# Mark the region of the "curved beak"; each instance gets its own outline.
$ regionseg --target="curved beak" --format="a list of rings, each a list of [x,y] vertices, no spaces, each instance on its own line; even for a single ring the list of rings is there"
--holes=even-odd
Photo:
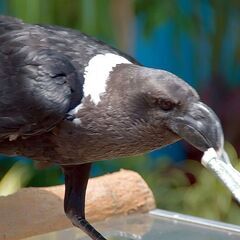
[[[215,113],[206,105],[201,102],[195,102],[190,104],[188,108],[183,115],[174,119],[171,124],[170,128],[174,132],[195,147],[201,151],[205,151],[209,148],[214,148],[217,152],[223,148],[223,144],[224,140],[222,128],[219,120]]]

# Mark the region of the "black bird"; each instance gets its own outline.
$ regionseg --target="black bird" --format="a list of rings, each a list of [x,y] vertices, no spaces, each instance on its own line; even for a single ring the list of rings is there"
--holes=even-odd
[[[66,188],[64,206],[66,214],[75,226],[80,228],[94,240],[106,239],[92,227],[85,219],[85,192],[92,162],[100,160],[139,154],[173,143],[183,138],[202,151],[212,146],[217,150],[222,147],[223,142],[221,126],[218,119],[211,109],[201,102],[196,91],[185,82],[169,72],[143,67],[132,58],[109,46],[77,31],[65,28],[54,26],[30,25],[12,17],[0,16],[0,152],[9,155],[23,155],[39,161],[59,163],[64,171]]]

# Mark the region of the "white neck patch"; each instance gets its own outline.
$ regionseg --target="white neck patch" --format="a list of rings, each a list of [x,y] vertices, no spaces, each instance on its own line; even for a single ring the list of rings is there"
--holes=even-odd
[[[114,67],[118,64],[127,63],[132,64],[127,59],[121,56],[115,54],[109,53],[105,53],[107,54],[99,54],[90,59],[88,65],[85,69],[84,77],[85,77],[84,87],[83,88],[85,97],[90,96],[92,101],[97,105],[99,103],[100,99],[100,95],[105,92],[106,88],[106,83],[108,79],[110,73]]]

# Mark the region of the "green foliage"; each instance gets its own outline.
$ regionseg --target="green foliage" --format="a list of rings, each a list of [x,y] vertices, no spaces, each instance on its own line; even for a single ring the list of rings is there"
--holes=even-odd
[[[64,182],[64,180],[62,172],[59,166],[54,165],[52,166],[41,169],[35,168],[37,167],[32,167],[31,171],[32,173],[32,177],[26,186],[35,186],[33,187],[49,186],[63,184]]]
[[[20,188],[30,186],[40,187],[41,186],[48,186],[62,184],[63,182],[62,172],[58,166],[52,166],[48,168],[43,169],[39,169],[34,166],[35,165],[33,161],[20,159],[11,158],[5,157],[7,158],[1,160],[0,169],[1,170],[0,175],[0,196],[5,196],[13,193],[19,190]]]
[[[114,41],[112,21],[111,20],[109,8],[109,0],[100,0],[102,1],[94,0],[34,0],[8,0],[7,5],[8,9],[6,14],[8,14],[22,19],[27,22],[34,23],[48,24],[57,25],[74,28],[91,35],[110,42]]]
[[[193,42],[195,47],[194,51],[196,71],[198,71],[200,61],[203,61],[203,58],[210,58],[211,77],[222,76],[226,75],[223,68],[226,44],[226,39],[228,39],[228,35],[234,36],[231,40],[240,38],[240,27],[239,29],[240,16],[239,12],[240,8],[240,1],[236,0],[196,0],[192,1],[164,0],[136,0],[135,3],[136,14],[142,17],[145,36],[149,38],[156,28],[166,23],[170,23],[174,35],[174,39],[176,47],[175,51],[178,52],[182,34],[187,34]],[[234,85],[239,83],[239,77],[240,45],[239,41],[232,41],[228,43],[231,44],[231,54],[232,66],[230,83]],[[209,48],[209,56],[201,56],[201,46],[206,43]]]
[[[153,190],[156,198],[158,207],[169,210],[202,217],[212,219],[238,224],[240,224],[239,213],[240,215],[240,207],[232,197],[232,195],[226,187],[214,176],[197,161],[189,160],[180,168],[173,167],[169,165],[163,167],[159,166],[156,170],[151,173],[151,177],[147,177],[146,179]],[[240,171],[240,162],[234,149],[230,144],[226,144],[226,149],[234,166]],[[195,181],[191,183],[190,179]]]
[[[195,11],[187,11],[182,5],[182,1],[174,0],[171,1],[167,0],[148,0],[150,1],[142,0],[137,0],[135,6],[136,14],[141,16],[143,20],[144,24],[144,32],[147,37],[151,35],[155,28],[160,26],[170,21],[174,26],[174,30],[178,33],[183,32],[181,31],[187,32],[191,34],[191,36],[196,36],[199,31],[200,26],[199,17]],[[195,9],[199,6],[199,1],[197,0],[192,2],[188,5],[192,5]]]
[[[5,196],[11,194],[15,192],[21,188],[24,187],[31,177],[32,174],[30,165],[24,164],[21,162],[16,162],[10,169],[3,177],[0,182],[0,196]]]

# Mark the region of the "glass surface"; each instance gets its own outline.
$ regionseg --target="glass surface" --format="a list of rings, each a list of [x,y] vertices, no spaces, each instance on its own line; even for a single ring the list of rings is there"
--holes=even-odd
[[[156,210],[149,212],[151,213],[117,217],[93,224],[108,240],[175,240],[240,240],[240,228],[239,226],[203,219],[161,210]],[[29,238],[26,240],[63,240],[67,239],[76,240],[89,240],[90,238],[86,237],[81,231],[75,228],[71,228],[53,233]]]

